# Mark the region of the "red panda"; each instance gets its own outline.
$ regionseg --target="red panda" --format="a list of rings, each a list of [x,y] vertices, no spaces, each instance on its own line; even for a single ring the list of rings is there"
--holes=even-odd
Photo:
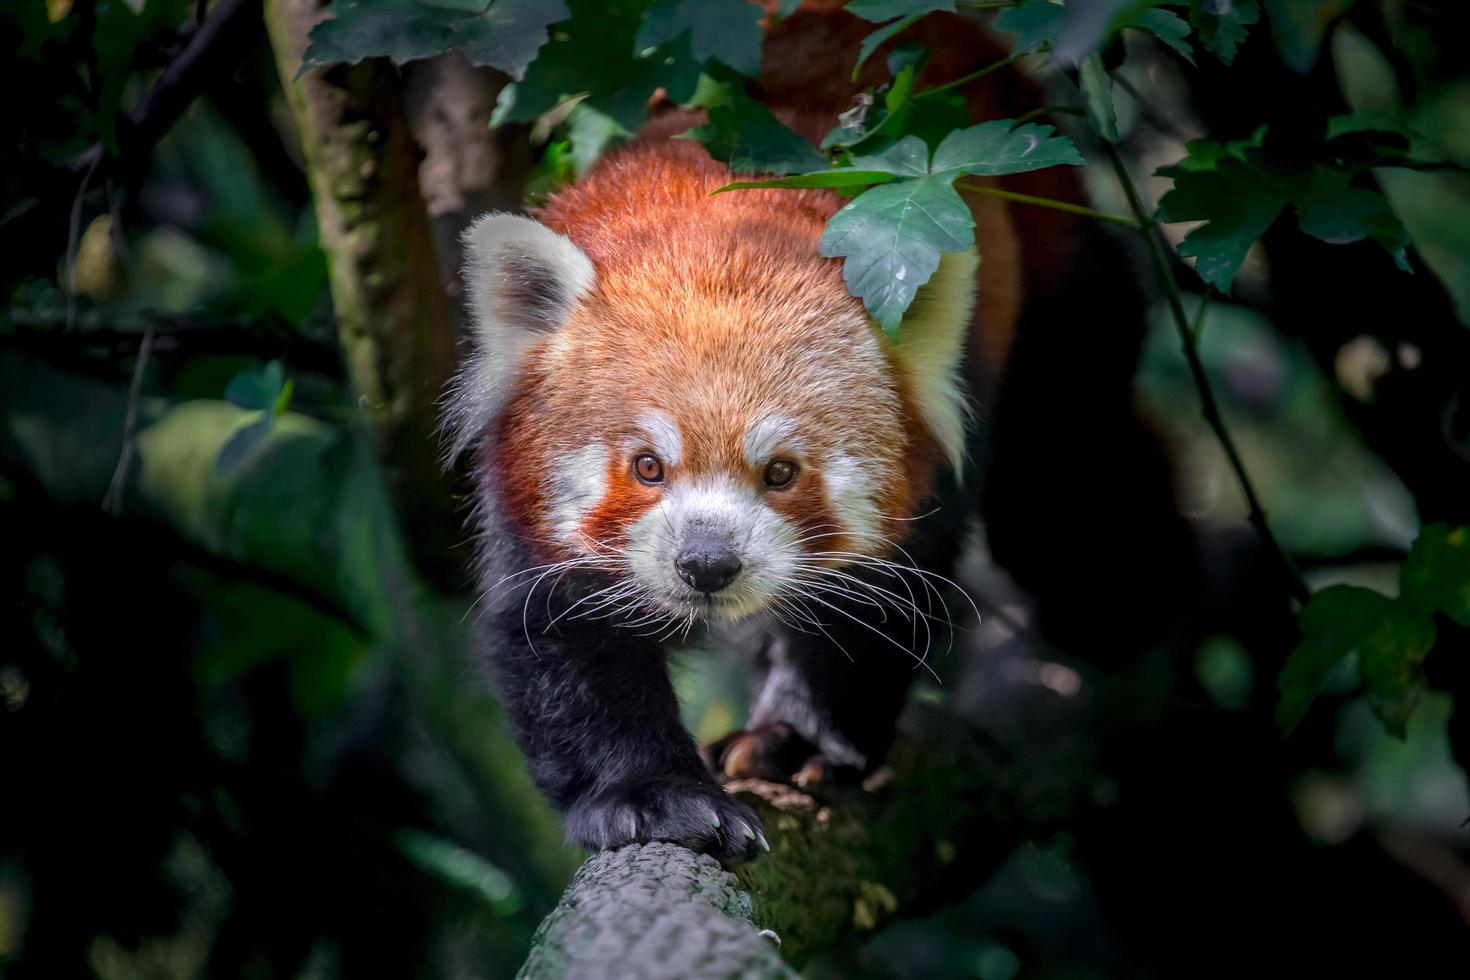
[[[925,594],[953,562],[971,504],[974,401],[993,395],[1029,290],[1046,293],[1080,241],[1072,218],[1050,215],[1039,224],[992,198],[972,197],[979,250],[946,255],[890,342],[844,285],[840,263],[818,255],[818,237],[843,200],[828,190],[711,192],[733,178],[694,141],[667,139],[698,119],[673,108],[574,184],[554,194],[534,218],[491,213],[465,233],[467,296],[477,337],[451,395],[448,422],[454,452],[473,451],[487,655],[537,784],[566,815],[568,839],[597,849],[659,838],[745,859],[767,844],[756,814],[724,791],[681,724],[663,661],[663,641],[739,621],[768,666],[747,730],[718,745],[708,759],[721,775],[865,772],[882,758],[921,650]],[[769,30],[756,98],[815,143],[864,86],[883,81],[882,57],[872,58],[856,83],[847,81],[859,41],[871,28],[829,2],[810,3]],[[935,14],[910,34],[934,50],[923,81],[937,85],[1005,54],[971,20]],[[1018,115],[1040,103],[1023,80],[991,78],[963,89],[976,120]],[[1045,171],[1005,181],[1020,190],[1078,200],[1076,176]]]

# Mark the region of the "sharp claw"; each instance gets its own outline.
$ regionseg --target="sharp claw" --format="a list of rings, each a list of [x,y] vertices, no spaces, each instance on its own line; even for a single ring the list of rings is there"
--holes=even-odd
[[[632,813],[625,814],[623,822],[630,839],[636,839],[637,835],[638,827],[636,815]]]
[[[753,840],[757,835],[756,831],[747,823],[742,820],[738,822],[746,840]]]
[[[762,848],[767,852],[771,850],[770,846],[763,833],[757,831],[755,835]]]
[[[713,807],[705,806],[712,826],[717,829],[721,827],[721,821],[719,816]]]

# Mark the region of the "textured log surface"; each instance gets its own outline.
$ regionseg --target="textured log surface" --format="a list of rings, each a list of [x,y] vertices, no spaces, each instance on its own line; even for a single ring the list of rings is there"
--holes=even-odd
[[[558,977],[785,977],[813,951],[857,938],[897,915],[920,911],[972,890],[1036,825],[1035,816],[1051,809],[1048,802],[1011,784],[997,748],[960,721],[933,708],[913,706],[888,765],[863,785],[812,796],[787,786],[751,780],[730,784],[760,812],[773,852],[731,872],[712,859],[672,844],[655,843],[592,856],[582,867],[560,903],[543,924],[520,976],[535,979]]]

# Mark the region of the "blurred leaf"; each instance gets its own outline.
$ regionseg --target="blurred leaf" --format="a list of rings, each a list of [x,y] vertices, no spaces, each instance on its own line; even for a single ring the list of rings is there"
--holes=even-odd
[[[763,34],[759,24],[762,12],[760,7],[745,0],[656,0],[645,14],[636,34],[632,54],[686,37],[694,57],[701,62],[712,59],[748,76],[759,75]]]
[[[1322,690],[1328,678],[1346,658],[1374,639],[1378,630],[1389,621],[1393,600],[1371,589],[1339,584],[1314,593],[1298,618],[1304,639],[1289,656],[1278,681],[1280,696],[1277,708],[1277,722],[1288,731],[1296,726]]]
[[[1158,175],[1172,178],[1175,186],[1160,198],[1157,219],[1164,222],[1195,221],[1206,222],[1186,235],[1179,248],[1180,255],[1196,257],[1196,269],[1202,278],[1227,294],[1248,249],[1288,205],[1295,205],[1302,231],[1329,242],[1348,243],[1370,237],[1387,249],[1401,269],[1407,269],[1407,234],[1380,192],[1350,185],[1356,169],[1337,160],[1329,162],[1274,156],[1259,148],[1259,133],[1256,139],[1223,144],[1212,141],[1191,141],[1185,159],[1157,171]]]
[[[1436,610],[1463,626],[1470,626],[1470,527],[1452,527],[1443,523],[1436,523],[1423,528],[1401,570],[1401,593],[1405,599],[1423,608]]]
[[[1434,613],[1442,613],[1462,625],[1470,625],[1470,527],[1453,528],[1441,523],[1424,527],[1400,570],[1399,596],[1391,598],[1370,589],[1343,585],[1330,587],[1313,595],[1299,617],[1304,640],[1290,656],[1280,678],[1281,699],[1277,711],[1278,722],[1286,729],[1294,727],[1321,690],[1326,678],[1349,654],[1356,654],[1371,706],[1390,733],[1402,738],[1412,711],[1427,689],[1422,664],[1437,640]]]
[[[254,410],[274,409],[285,391],[284,367],[280,361],[272,360],[259,370],[249,369],[241,371],[230,380],[224,394],[225,399],[238,407]]]
[[[890,337],[896,337],[903,314],[917,291],[937,270],[941,251],[961,251],[973,244],[973,221],[968,207],[953,186],[953,174],[923,177],[879,186],[851,201],[832,217],[819,243],[822,256],[844,258],[844,276],[851,293],[860,299]]]
[[[1067,17],[1067,8],[1047,0],[1028,0],[1018,6],[1004,10],[993,20],[994,29],[1003,33],[1017,34],[1012,53],[1035,51],[1043,46],[1052,44]]]
[[[476,853],[435,835],[415,829],[404,829],[395,834],[395,840],[401,851],[423,869],[450,884],[474,892],[498,914],[507,915],[517,912],[522,906],[522,900],[515,882],[509,875]]]
[[[1436,627],[1431,616],[1406,608],[1402,603],[1393,603],[1385,612],[1385,617],[1360,639],[1357,650],[1359,666],[1368,694],[1369,702],[1389,733],[1399,738],[1404,737],[1410,715],[1426,690],[1422,664],[1436,640]]]
[[[1206,49],[1214,52],[1226,66],[1232,64],[1239,46],[1246,39],[1248,26],[1259,21],[1260,12],[1257,0],[1190,0],[1189,20],[1196,30],[1201,43]]]
[[[685,135],[702,143],[713,158],[728,164],[732,172],[750,174],[760,173],[789,174],[814,170],[827,165],[827,159],[796,133],[780,122],[767,107],[737,92],[729,104],[708,108],[708,122],[689,130]]]
[[[182,22],[187,0],[144,0],[140,2],[124,0],[98,0],[95,6],[95,23],[92,39],[97,71],[97,121],[103,142],[111,152],[117,152],[116,131],[117,116],[136,50],[143,40],[158,31],[173,30]]]
[[[1111,24],[1113,30],[1131,28],[1150,34],[1175,51],[1189,63],[1194,64],[1193,49],[1187,40],[1191,27],[1183,18],[1171,11],[1154,7],[1148,7],[1141,10],[1131,8]]]
[[[691,53],[687,36],[635,57],[633,53],[641,15],[646,4],[643,0],[568,0],[572,18],[559,26],[520,81],[503,89],[491,123],[530,122],[570,97],[586,94],[585,103],[609,116],[627,131],[634,131],[645,118],[648,99],[661,87],[674,102],[686,102],[692,97],[701,74],[700,63]]]
[[[265,412],[255,421],[236,430],[221,447],[215,459],[215,475],[219,477],[233,476],[268,441],[276,420],[274,413]]]
[[[874,23],[880,23],[896,18],[918,17],[936,11],[954,12],[956,8],[955,0],[852,0],[844,7],[847,12]]]
[[[1269,25],[1279,53],[1287,66],[1300,74],[1306,74],[1315,67],[1324,37],[1334,21],[1352,6],[1354,0],[1264,0]]]
[[[1112,81],[1102,64],[1102,56],[1097,52],[1084,57],[1079,67],[1078,81],[1089,123],[1098,135],[1109,142],[1116,143],[1118,139],[1116,116],[1111,93]]]
[[[385,56],[398,63],[437,56],[451,50],[460,50],[473,65],[491,65],[519,80],[548,38],[548,26],[569,16],[565,0],[337,0],[330,6],[333,16],[313,27],[301,67],[358,62],[368,57]]]

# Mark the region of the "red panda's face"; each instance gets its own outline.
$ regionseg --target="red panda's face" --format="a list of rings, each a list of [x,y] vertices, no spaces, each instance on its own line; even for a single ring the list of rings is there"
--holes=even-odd
[[[503,496],[555,554],[572,554],[616,573],[625,590],[608,593],[670,617],[734,618],[773,606],[817,580],[821,569],[884,554],[894,527],[888,519],[907,517],[914,485],[906,464],[912,437],[891,363],[876,333],[840,282],[774,287],[723,289],[684,279],[652,290],[645,281],[603,274],[562,326],[527,350],[520,382],[507,411],[495,458]]]
[[[841,566],[887,555],[942,465],[960,463],[965,411],[957,367],[973,300],[974,253],[948,256],[906,318],[902,343],[888,343],[843,282],[840,263],[820,258],[816,240],[839,199],[819,192],[708,193],[727,178],[691,143],[666,170],[643,160],[598,171],[614,188],[589,179],[563,193],[546,211],[551,227],[513,215],[489,215],[466,232],[469,299],[480,351],[462,370],[449,410],[456,452],[485,434],[476,463],[513,527],[548,562],[611,572],[615,583],[593,601],[592,611],[643,609],[653,619],[734,618],[765,609],[779,616],[792,599],[842,587]]]

